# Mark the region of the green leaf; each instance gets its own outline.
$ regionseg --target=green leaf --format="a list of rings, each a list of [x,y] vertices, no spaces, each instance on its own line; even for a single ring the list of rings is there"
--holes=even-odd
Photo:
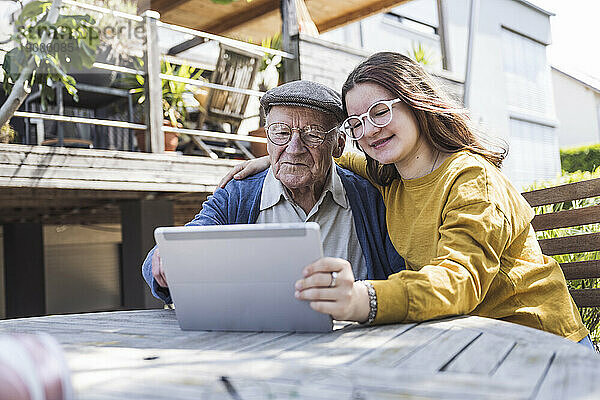
[[[32,1],[24,6],[22,11],[17,19],[16,24],[18,26],[24,26],[28,20],[34,20],[41,15],[45,13],[51,5],[52,1]]]
[[[135,77],[136,81],[142,86],[144,86],[145,82],[145,79],[143,75],[136,74]]]
[[[5,72],[4,79],[13,78],[13,80],[18,77],[26,61],[26,55],[21,48],[14,48],[6,54],[2,66]]]

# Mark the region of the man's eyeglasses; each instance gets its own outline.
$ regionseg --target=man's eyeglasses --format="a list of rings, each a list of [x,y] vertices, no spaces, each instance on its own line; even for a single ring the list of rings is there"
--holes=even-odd
[[[315,148],[320,146],[325,140],[327,135],[331,132],[337,129],[337,126],[327,131],[322,126],[313,124],[314,125],[308,125],[302,128],[293,128],[285,123],[272,123],[266,127],[267,139],[276,145],[282,146],[290,142],[294,130],[299,132],[301,141],[308,147]]]
[[[392,106],[402,100],[398,98],[397,99],[380,101],[376,102],[370,106],[366,112],[358,116],[354,115],[347,118],[342,124],[340,130],[352,140],[358,140],[362,138],[364,134],[364,119],[366,118],[373,126],[381,128],[386,126],[392,121]]]

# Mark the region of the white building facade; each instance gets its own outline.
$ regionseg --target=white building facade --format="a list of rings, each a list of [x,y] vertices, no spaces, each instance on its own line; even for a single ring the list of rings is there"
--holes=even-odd
[[[552,66],[552,80],[556,113],[560,123],[557,128],[558,137],[560,148],[569,148],[596,144],[600,144],[600,82],[595,81],[589,77],[581,76],[572,72],[567,72]]]

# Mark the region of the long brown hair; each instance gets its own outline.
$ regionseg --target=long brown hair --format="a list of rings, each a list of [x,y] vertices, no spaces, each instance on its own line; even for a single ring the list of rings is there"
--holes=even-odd
[[[434,80],[419,64],[402,54],[391,52],[381,52],[373,55],[361,63],[351,72],[342,88],[342,104],[347,115],[346,95],[356,84],[368,82],[378,84],[398,97],[410,108],[417,120],[419,131],[433,148],[441,152],[454,153],[466,149],[481,156],[499,168],[507,154],[506,145],[493,143],[494,150],[486,148],[481,137],[474,132],[465,109],[457,105],[438,85]],[[380,185],[388,185],[395,179],[401,178],[393,164],[383,165],[366,154],[367,162],[367,174]],[[492,145],[489,139],[485,141]]]

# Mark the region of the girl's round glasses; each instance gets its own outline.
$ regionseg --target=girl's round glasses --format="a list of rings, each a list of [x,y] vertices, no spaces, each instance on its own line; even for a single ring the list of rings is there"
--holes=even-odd
[[[348,117],[342,124],[340,130],[352,140],[360,140],[364,135],[365,117],[373,126],[381,128],[384,127],[390,123],[392,119],[392,106],[402,100],[398,98],[391,100],[378,101],[371,105],[367,111],[367,112],[357,116],[356,115]]]

